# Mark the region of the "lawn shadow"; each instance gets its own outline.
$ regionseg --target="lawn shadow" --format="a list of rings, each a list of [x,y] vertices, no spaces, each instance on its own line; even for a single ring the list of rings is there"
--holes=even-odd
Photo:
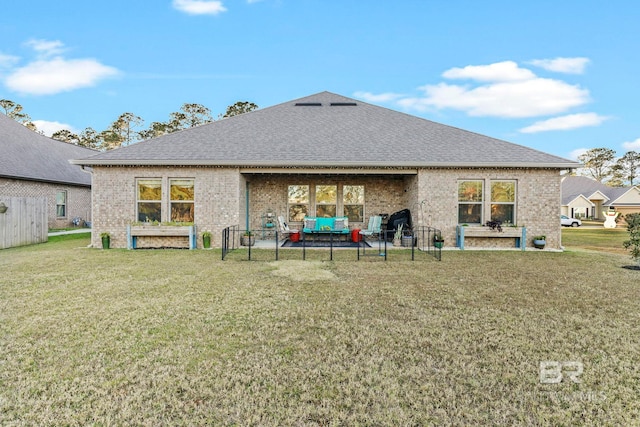
[[[626,266],[622,266],[622,268],[630,270],[640,271],[640,266],[638,265],[624,265]]]

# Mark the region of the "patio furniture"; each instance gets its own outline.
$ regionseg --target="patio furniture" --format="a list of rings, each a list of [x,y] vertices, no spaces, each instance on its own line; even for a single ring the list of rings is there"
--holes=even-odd
[[[283,216],[279,216],[277,217],[279,228],[279,232],[284,236],[283,239],[293,237],[291,236],[297,235],[298,240],[299,238],[299,233],[300,233],[298,229],[291,229],[288,224],[285,220]]]
[[[374,235],[380,240],[381,232],[382,216],[377,215],[377,216],[370,216],[367,229],[360,231],[360,235],[365,239]]]
[[[305,217],[303,225],[303,234],[345,235],[348,236],[350,232],[348,225],[348,217]]]
[[[366,238],[375,235],[378,241],[378,248],[377,255],[386,257],[387,249],[386,250],[387,243],[387,239],[381,239],[382,233],[382,216],[378,215],[374,216],[370,216],[368,226],[366,230],[360,230],[359,234],[361,238],[360,238],[358,246],[358,259],[360,259],[360,246],[362,246],[362,256],[366,256],[366,245],[367,247]],[[384,251],[382,248],[382,241],[384,240]]]

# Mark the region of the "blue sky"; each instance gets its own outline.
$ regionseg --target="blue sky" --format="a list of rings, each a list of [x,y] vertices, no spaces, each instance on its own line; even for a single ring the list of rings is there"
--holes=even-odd
[[[640,151],[640,85],[638,81],[640,29],[640,4],[633,1],[610,0],[464,1],[407,0],[394,2],[378,0],[237,0],[206,1],[184,0],[126,1],[28,1],[4,2],[0,19],[0,98],[18,101],[41,129],[48,133],[60,126],[79,132],[89,126],[102,131],[123,112],[131,112],[145,119],[145,128],[153,121],[165,121],[186,102],[204,104],[217,116],[236,101],[250,101],[265,107],[326,90],[418,116],[570,158],[589,148],[610,147],[620,155],[630,150]]]

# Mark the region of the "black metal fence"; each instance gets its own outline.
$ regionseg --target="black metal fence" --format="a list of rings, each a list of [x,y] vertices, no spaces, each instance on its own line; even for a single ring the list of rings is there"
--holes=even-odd
[[[415,237],[417,246],[424,252],[435,257],[439,261],[441,261],[443,243],[436,241],[436,237],[442,237],[442,231],[433,227],[422,226],[420,227],[415,227],[412,233]]]
[[[236,249],[237,236],[239,236],[239,228],[238,224],[233,226],[229,226],[222,230],[222,260],[224,260],[227,254],[235,249]]]
[[[308,251],[313,247],[308,239],[309,235],[302,233],[297,248],[281,248],[282,244],[289,238],[289,233],[281,233],[276,230],[268,230],[270,238],[258,240],[256,236],[263,236],[261,230],[253,231],[241,230],[238,225],[226,227],[222,232],[222,260],[227,259],[232,252],[237,251],[237,258],[249,260],[262,260],[266,261],[279,260],[284,252],[286,259],[324,259],[334,260],[334,249],[340,248],[339,237],[330,233],[323,236],[329,244],[320,250]],[[441,261],[441,245],[436,246],[434,242],[434,236],[441,236],[440,230],[430,227],[416,227],[412,230],[406,230],[403,234],[400,244],[406,251],[393,251],[393,259],[400,260],[407,259],[409,254],[412,261],[423,255],[432,255],[436,260]],[[392,231],[384,231],[368,238],[363,236],[349,249],[340,250],[341,254],[352,253],[346,259],[361,260],[365,257],[376,257],[385,261],[389,260],[389,251],[394,246],[392,242],[394,237]],[[343,254],[339,259],[345,259]],[[317,234],[312,238],[319,238]]]

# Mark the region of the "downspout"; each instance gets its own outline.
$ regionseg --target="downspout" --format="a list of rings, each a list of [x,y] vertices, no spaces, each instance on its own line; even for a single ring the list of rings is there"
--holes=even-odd
[[[246,196],[245,205],[245,230],[249,230],[249,199],[250,201],[249,194],[249,181],[246,181],[245,184],[246,188],[245,189],[245,198]]]

